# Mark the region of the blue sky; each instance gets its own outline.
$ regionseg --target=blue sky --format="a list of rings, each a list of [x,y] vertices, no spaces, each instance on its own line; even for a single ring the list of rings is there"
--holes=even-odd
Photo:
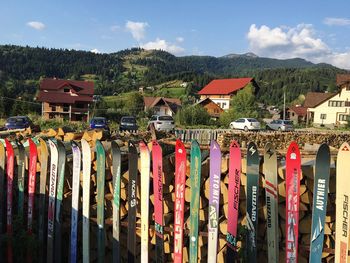
[[[0,11],[0,44],[12,44],[73,49],[109,53],[136,46],[140,46],[149,49],[156,48],[166,50],[178,56],[189,55],[202,55],[221,56],[231,53],[253,52],[260,56],[279,58],[301,57],[314,62],[325,62],[344,68],[350,68],[350,17],[348,1],[317,1],[313,0],[303,1],[237,1],[219,0],[215,1],[183,0],[170,1],[165,0],[123,1],[118,0],[98,1],[85,0],[35,1],[13,1],[3,1]]]

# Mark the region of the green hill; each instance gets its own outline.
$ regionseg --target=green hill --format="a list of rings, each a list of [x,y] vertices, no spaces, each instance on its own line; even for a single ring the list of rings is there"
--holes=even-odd
[[[157,50],[149,51],[137,48],[129,49],[109,54],[95,54],[91,52],[60,49],[37,48],[8,45],[1,45],[0,50],[0,96],[24,100],[33,101],[40,79],[44,77],[53,77],[82,80],[91,80],[95,82],[95,94],[110,95],[136,90],[140,87],[154,87],[153,95],[180,97],[195,95],[198,90],[215,78],[245,77],[249,76],[254,77],[261,88],[257,98],[262,102],[272,104],[280,104],[284,88],[286,90],[288,102],[309,91],[332,91],[335,87],[335,78],[337,73],[344,73],[345,71],[327,64],[315,64],[299,58],[282,60],[259,57],[251,53],[241,55],[233,54],[222,57],[200,56],[189,56],[177,57],[167,52]],[[0,103],[0,108],[13,109],[15,103],[4,98]],[[34,103],[30,106],[15,106],[24,111],[39,108]],[[184,82],[189,83],[186,88],[179,85]]]

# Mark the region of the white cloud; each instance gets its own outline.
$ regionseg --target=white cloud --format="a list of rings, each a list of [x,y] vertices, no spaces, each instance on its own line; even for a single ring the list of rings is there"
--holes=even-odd
[[[350,19],[344,18],[336,18],[328,17],[324,19],[323,23],[330,26],[346,26],[350,25]]]
[[[145,28],[149,26],[148,23],[144,22],[139,22],[127,21],[125,25],[126,30],[131,33],[134,39],[138,41],[139,41],[145,37]]]
[[[170,43],[165,40],[158,38],[154,41],[151,41],[147,43],[141,45],[141,47],[148,50],[155,49],[162,50],[175,54],[179,54],[183,53],[185,49],[183,47]]]
[[[96,48],[93,49],[89,51],[96,54],[103,53],[101,51]]]
[[[45,24],[41,23],[43,22],[35,21],[30,21],[29,23],[28,21],[26,25],[36,30],[42,30],[46,28]]]
[[[321,38],[317,36],[317,33],[312,25],[308,24],[300,24],[295,27],[280,27],[270,28],[264,24],[260,28],[253,24],[252,24],[247,35],[250,47],[250,51],[260,56],[270,57],[282,59],[293,58],[298,57],[306,59],[315,63],[328,63],[341,68],[350,69],[350,50],[343,52],[332,50]]]
[[[177,36],[176,41],[180,43],[184,42],[184,38],[182,37],[178,37]]]

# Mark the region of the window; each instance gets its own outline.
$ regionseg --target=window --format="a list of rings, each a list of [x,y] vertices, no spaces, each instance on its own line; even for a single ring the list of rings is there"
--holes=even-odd
[[[63,104],[63,111],[65,112],[69,112],[69,105],[67,104]]]
[[[222,104],[222,108],[226,108],[226,103],[224,101]]]
[[[71,92],[70,91],[70,89],[68,88],[64,88],[64,92],[67,93]]]
[[[350,116],[345,114],[340,114],[339,117],[339,121],[348,121]]]
[[[320,119],[324,120],[325,118],[326,120],[326,114],[320,114]]]
[[[350,107],[350,101],[345,101],[345,105],[346,107]]]
[[[347,85],[346,87],[346,91],[350,91],[350,85]]]
[[[345,105],[345,101],[339,101],[331,100],[328,102],[328,106],[331,107],[344,107]]]
[[[56,111],[56,105],[54,104],[49,104],[50,108],[51,106],[51,111]]]

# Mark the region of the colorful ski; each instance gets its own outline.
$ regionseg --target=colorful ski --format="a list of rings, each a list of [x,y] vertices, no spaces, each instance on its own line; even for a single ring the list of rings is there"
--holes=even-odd
[[[12,240],[13,231],[12,226],[13,217],[12,213],[13,191],[14,166],[14,152],[12,144],[6,139],[5,140],[7,156],[7,162],[6,160],[7,165],[6,167],[7,175],[7,235],[8,239],[7,254],[7,261],[8,263],[12,263],[13,261]]]
[[[186,173],[186,150],[182,141],[177,139],[175,149],[175,193],[174,216],[174,263],[183,263],[183,244],[184,222],[184,208],[185,210],[184,204]]]
[[[44,262],[44,253],[46,247],[45,244],[45,236],[46,232],[45,229],[45,213],[47,216],[46,203],[46,186],[47,176],[48,154],[48,148],[46,142],[41,138],[39,139],[40,145],[40,187],[39,192],[40,190],[39,203],[39,213],[38,217],[39,225],[38,231],[39,247],[39,262]]]
[[[156,262],[163,262],[164,252],[164,248],[163,225],[163,179],[162,156],[162,150],[160,146],[156,140],[152,140],[152,151],[153,173],[153,182],[154,204],[154,217],[155,221],[156,241]]]
[[[221,153],[219,144],[212,139],[210,147],[210,196],[209,200],[208,229],[208,262],[217,262],[217,251],[218,235],[219,213],[220,194],[221,172]]]
[[[330,152],[329,148],[327,144],[322,144],[319,149],[317,153],[315,167],[314,194],[312,214],[312,220],[310,252],[309,262],[314,263],[322,261],[322,255],[324,235],[324,229],[325,219],[327,208],[328,191],[330,170]]]
[[[198,261],[198,232],[199,210],[200,193],[201,171],[201,153],[199,145],[197,141],[193,140],[191,144],[191,152],[190,175],[191,198],[190,207],[190,236],[189,234],[190,242],[190,253],[189,262],[193,263]]]
[[[54,237],[55,215],[55,207],[57,179],[58,154],[57,146],[52,139],[49,139],[50,155],[50,173],[49,190],[48,213],[48,219],[47,242],[47,262],[50,263],[54,262]]]
[[[128,146],[129,150],[128,159],[129,170],[128,197],[128,209],[129,207],[128,216],[128,238],[127,242],[128,250],[128,263],[135,262],[136,254],[136,211],[137,201],[136,190],[137,186],[138,158],[137,150],[133,142],[129,141],[129,145]]]
[[[34,208],[35,194],[36,178],[37,156],[37,148],[35,143],[30,138],[28,139],[29,145],[29,155],[28,188],[28,210],[27,225],[28,235],[31,236],[33,231],[33,218]],[[30,262],[32,261],[32,248],[28,247],[27,261]]]
[[[17,164],[18,170],[17,184],[18,188],[18,214],[23,220],[24,202],[24,194],[25,174],[25,154],[26,156],[25,150],[22,144],[18,142],[17,141],[18,157],[18,166]]]
[[[79,200],[80,181],[81,161],[81,153],[80,149],[76,143],[73,140],[71,143],[72,147],[73,159],[73,164],[72,187],[72,198],[71,221],[71,231],[70,254],[70,262],[72,263],[77,262],[77,242],[78,234]]]
[[[5,158],[6,156],[4,144],[0,141],[0,234],[2,237],[5,231],[6,213],[6,199],[5,178]],[[0,245],[0,258],[5,258],[5,255],[4,246]]]
[[[113,169],[112,171],[113,175],[113,186],[114,184],[113,191],[113,262],[118,263],[121,261],[120,240],[120,195],[121,173],[121,154],[120,149],[116,141],[112,141],[111,146],[112,155]]]
[[[89,221],[90,215],[90,194],[91,172],[91,151],[90,146],[86,140],[82,138],[81,142],[82,148],[83,170],[83,206],[82,210],[83,224],[83,234],[82,232],[83,238],[82,242],[83,250],[83,263],[89,263],[90,261],[90,225]]]
[[[62,221],[62,209],[64,182],[65,170],[66,156],[66,152],[65,147],[62,141],[58,140],[56,142],[58,151],[58,155],[57,186],[56,200],[55,211],[55,239],[54,237],[55,245],[55,262],[62,262]]]
[[[301,158],[298,146],[296,142],[292,142],[289,147],[287,152],[286,161],[286,233],[286,262],[298,262],[298,238],[299,216],[299,204],[300,186],[301,164]]]
[[[104,212],[105,196],[104,198],[105,190],[104,192],[105,184],[105,151],[103,146],[100,141],[96,140],[96,149],[97,171],[97,214],[98,236],[98,262],[102,263],[106,261],[104,260],[105,252],[105,245]]]
[[[140,141],[139,146],[140,150],[141,172],[141,230],[141,262],[148,262],[148,254],[149,232],[149,201],[150,169],[150,153],[148,148],[145,142]]]
[[[349,212],[350,208],[349,203],[350,193],[350,189],[348,185],[349,181],[348,177],[348,173],[350,169],[350,147],[348,143],[343,143],[340,147],[337,157],[336,172],[336,230],[335,237],[336,235],[335,244],[335,262],[340,263],[346,263],[348,256],[348,250],[349,228],[350,220]]]
[[[258,207],[259,185],[259,155],[256,144],[250,141],[247,150],[247,167],[246,171],[247,175],[247,215],[246,213],[247,221],[247,229],[248,227],[247,236],[246,248],[247,256],[247,262],[257,262],[257,238],[258,216]]]
[[[240,188],[241,166],[241,152],[239,144],[233,140],[230,145],[229,162],[229,173],[228,196],[228,207],[227,230],[227,237],[226,235],[227,247],[226,262],[235,262],[237,255],[237,251],[236,247],[237,241],[237,228],[238,224],[239,204]]]
[[[265,189],[267,212],[267,233],[268,255],[268,262],[279,262],[279,254],[278,231],[279,231],[278,224],[278,195],[277,160],[277,156],[274,148],[271,143],[266,143],[264,151],[264,161],[263,172],[265,176]]]

